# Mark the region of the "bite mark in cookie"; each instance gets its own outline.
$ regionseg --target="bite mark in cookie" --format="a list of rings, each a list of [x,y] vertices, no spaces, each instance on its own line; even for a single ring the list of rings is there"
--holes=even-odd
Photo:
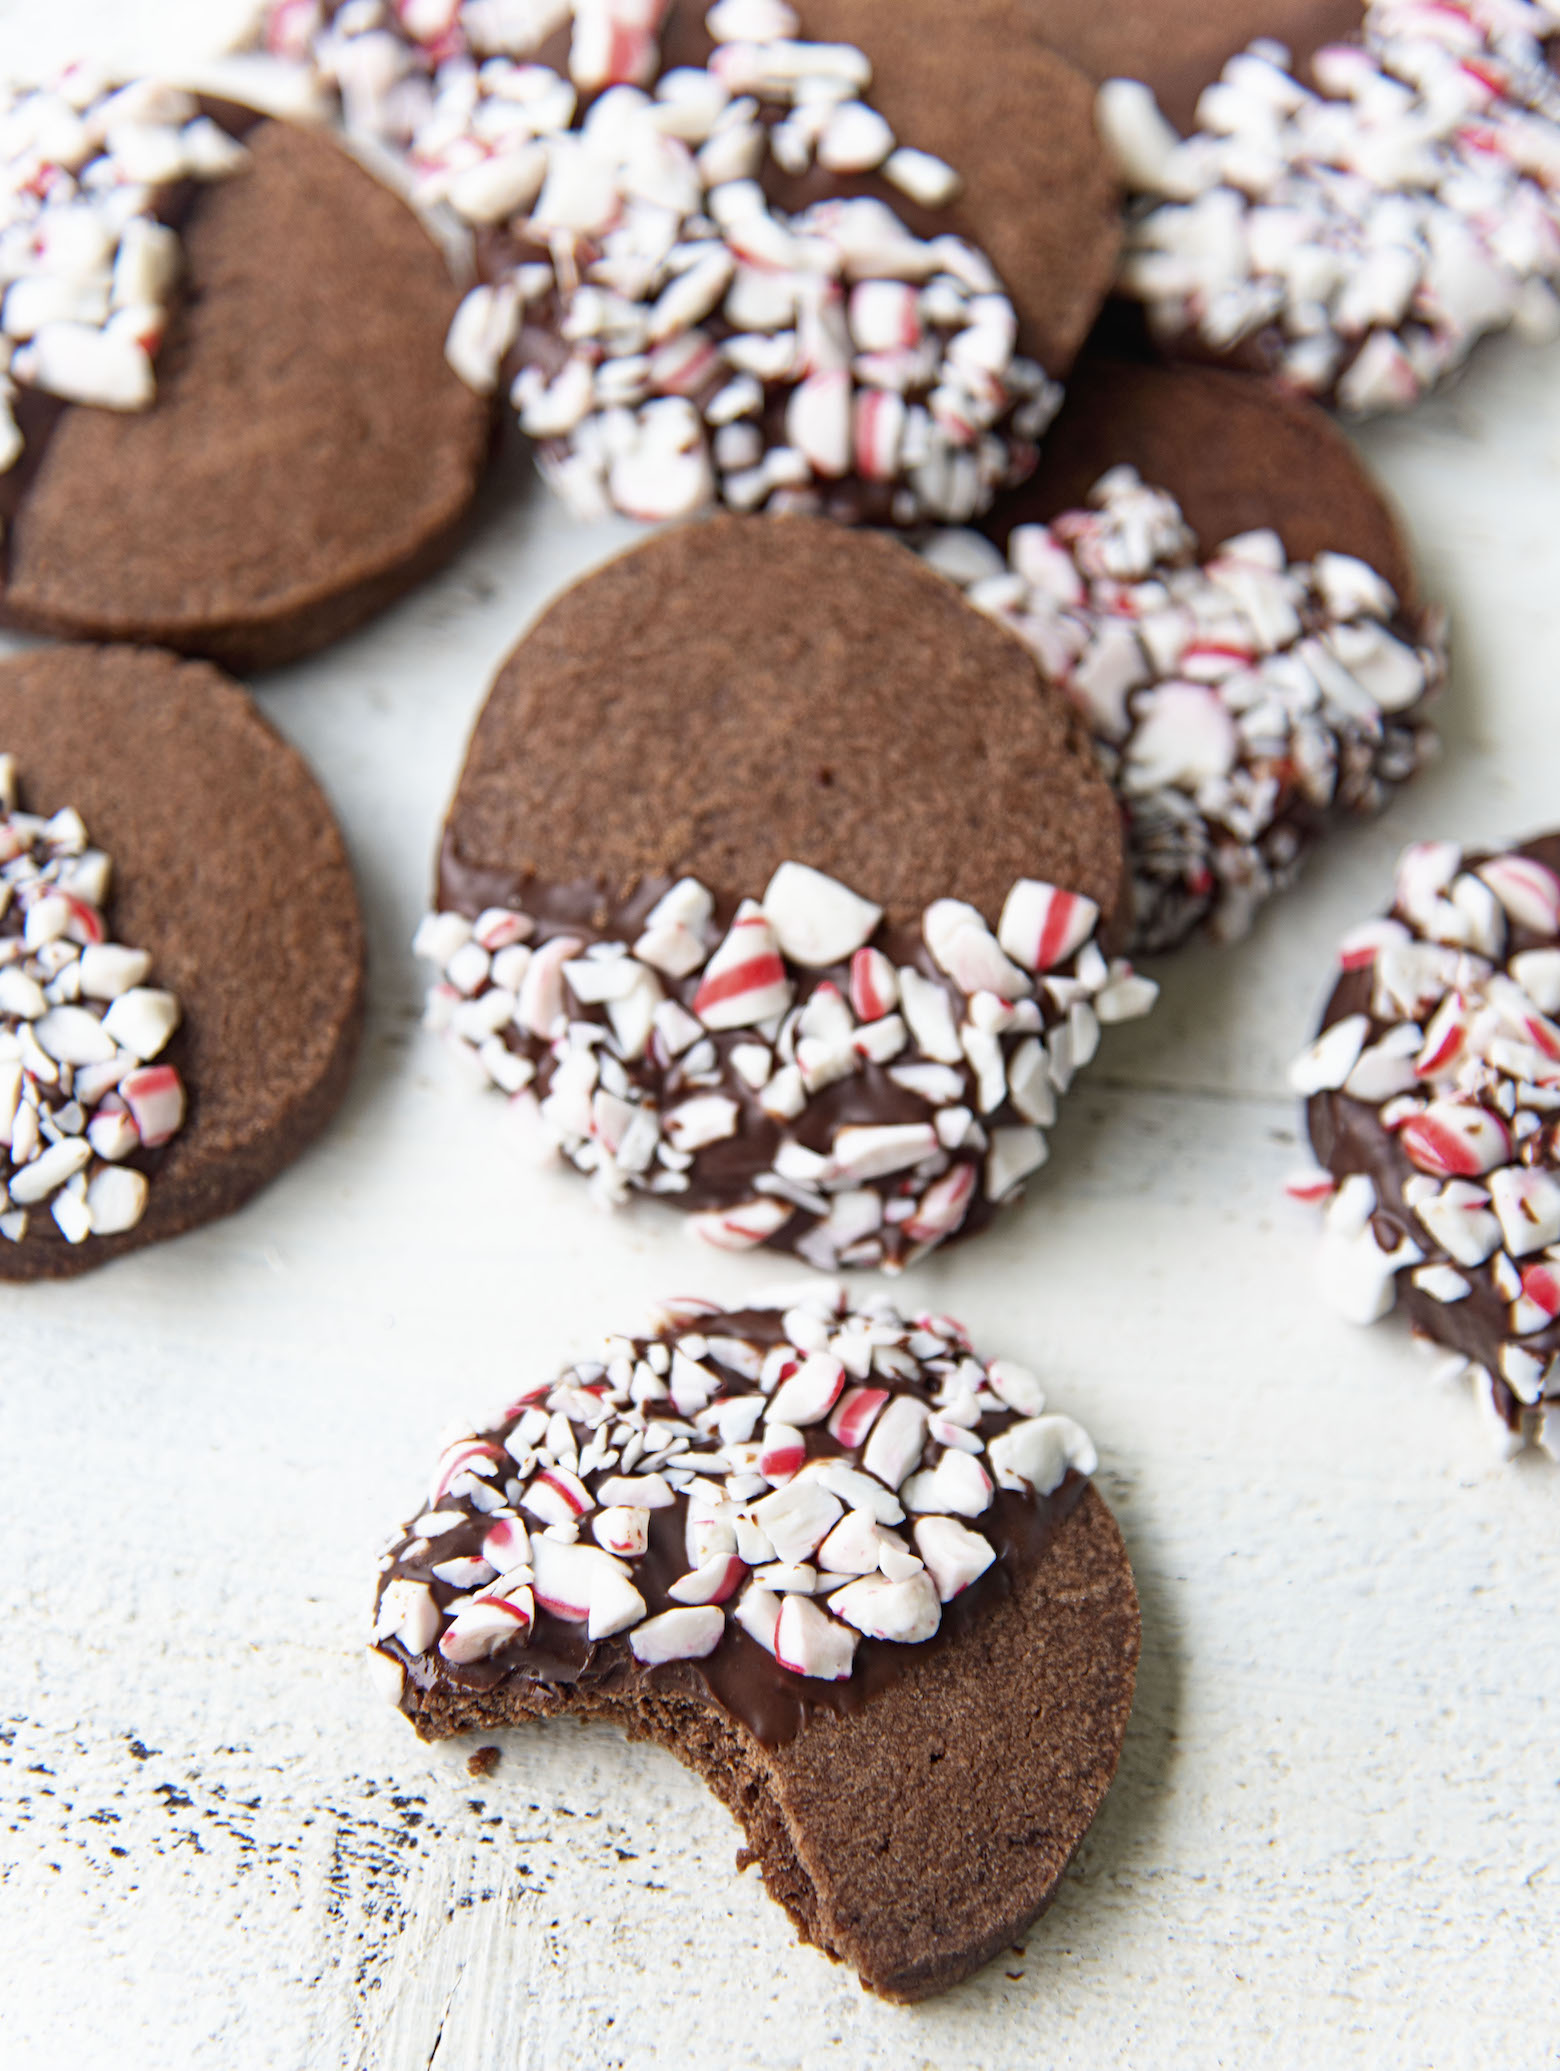
[[[976,1969],[1045,1905],[1109,1783],[1130,1703],[1138,1640],[1135,1597],[1114,1524],[1088,1483],[1094,1448],[1073,1420],[1047,1411],[1039,1381],[1016,1363],[976,1358],[961,1327],[942,1316],[904,1320],[886,1303],[851,1312],[840,1293],[812,1287],[786,1311],[668,1303],[645,1338],[609,1337],[599,1356],[529,1388],[490,1428],[451,1436],[422,1510],[382,1561],[373,1655],[387,1688],[425,1739],[566,1710],[605,1713],[695,1767],[742,1822],[767,1884],[803,1934],[891,1999],[922,1998]]]
[[[1392,913],[1351,933],[1340,950],[1342,973],[1323,1016],[1322,1032],[1293,1068],[1292,1083],[1307,1097],[1310,1138],[1324,1170],[1298,1176],[1293,1191],[1325,1205],[1323,1291],[1352,1321],[1373,1322],[1400,1304],[1416,1329],[1460,1355],[1503,1452],[1533,1440],[1560,1458],[1560,1022],[1560,837],[1547,835],[1511,852],[1465,852],[1457,842],[1416,843],[1400,858]]]

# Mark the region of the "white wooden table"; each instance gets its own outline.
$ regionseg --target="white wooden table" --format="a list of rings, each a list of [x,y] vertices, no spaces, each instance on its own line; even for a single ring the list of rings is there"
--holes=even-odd
[[[1560,352],[1497,345],[1454,393],[1363,442],[1407,508],[1430,586],[1453,606],[1457,649],[1443,760],[1380,824],[1340,840],[1243,947],[1168,964],[1161,1011],[1115,1037],[1076,1093],[1032,1200],[980,1244],[929,1263],[901,1286],[1039,1369],[1096,1436],[1143,1595],[1146,1651],[1120,1777],[1051,1914],[1010,1958],[928,2007],[887,2009],[793,1937],[751,1872],[736,1876],[728,1816],[668,1757],[568,1723],[508,1736],[496,1774],[474,1782],[461,1744],[427,1751],[369,1689],[361,1648],[377,1540],[417,1499],[436,1431],[685,1286],[727,1295],[795,1269],[706,1253],[660,1210],[603,1223],[567,1176],[538,1174],[494,1141],[494,1106],[471,1096],[418,1025],[418,976],[407,953],[441,811],[489,672],[555,587],[631,536],[627,527],[574,528],[534,489],[507,485],[457,566],[359,638],[257,686],[266,713],[310,755],[348,831],[370,920],[373,1013],[353,1096],[325,1143],[241,1216],[69,1286],[0,1290],[0,1595],[6,1640],[0,1706],[0,2063],[32,2065],[473,2071],[568,2065],[1307,2066],[1537,2067],[1559,2063],[1560,1483],[1541,1458],[1495,1466],[1467,1396],[1434,1383],[1399,1325],[1353,1331],[1316,1304],[1311,1224],[1279,1191],[1299,1153],[1283,1066],[1309,1028],[1340,928],[1380,903],[1396,846],[1414,833],[1503,838],[1560,821]],[[105,24],[121,49],[236,10],[0,0],[0,36],[57,37]]]

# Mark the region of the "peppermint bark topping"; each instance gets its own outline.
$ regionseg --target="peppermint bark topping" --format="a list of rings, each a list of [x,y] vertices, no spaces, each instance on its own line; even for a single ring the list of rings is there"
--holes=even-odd
[[[1331,1171],[1301,1176],[1291,1191],[1325,1204],[1323,1286],[1353,1321],[1373,1322],[1406,1296],[1414,1322],[1461,1352],[1505,1450],[1531,1436],[1560,1458],[1560,1022],[1560,884],[1553,842],[1534,844],[1545,852],[1466,857],[1456,843],[1414,844],[1400,858],[1394,912],[1345,938],[1342,979],[1322,1032],[1292,1069],[1295,1089],[1313,1098],[1312,1129]]]
[[[605,929],[508,907],[427,915],[413,947],[439,969],[426,1016],[482,1080],[535,1110],[550,1140],[615,1205],[633,1189],[685,1200],[700,1235],[723,1250],[775,1243],[827,1271],[840,1264],[901,1268],[1013,1196],[1044,1160],[1057,1097],[1095,1053],[1102,1024],[1145,1014],[1158,988],[1100,950],[1093,901],[1031,879],[1013,886],[994,935],[974,906],[942,899],[926,909],[919,936],[887,928],[878,907],[823,873],[790,861],[777,868],[763,898],[721,913],[711,892],[692,878],[632,902]]]
[[[1114,79],[1100,89],[1099,121],[1128,185],[1139,197],[1118,285],[1145,305],[1155,335],[1225,352],[1255,341],[1285,382],[1359,413],[1406,407],[1461,363],[1479,335],[1511,325],[1545,338],[1560,328],[1560,94],[1546,51],[1560,18],[1549,0],[1374,0],[1365,10],[1360,43],[1325,47],[1312,59],[1315,92],[1293,78],[1284,46],[1263,40],[1232,60],[1198,103],[1196,133],[1181,140],[1141,82]]]
[[[14,412],[18,388],[31,387],[68,401],[121,410],[146,409],[155,397],[153,365],[179,270],[178,236],[156,217],[160,198],[179,182],[223,179],[243,163],[245,152],[187,94],[146,80],[112,90],[91,68],[77,64],[46,87],[0,88],[0,474],[20,461],[24,442]]]
[[[0,1150],[0,1234],[13,1243],[25,1239],[33,1211],[47,1204],[62,1235],[71,1243],[124,1232],[140,1222],[149,1190],[143,1156],[166,1145],[184,1123],[185,1096],[178,1072],[157,1060],[180,1023],[180,1006],[174,994],[147,984],[151,956],[109,940],[103,914],[111,876],[110,858],[92,847],[80,816],[68,807],[46,820],[17,809],[14,760],[0,755]]]
[[[1222,941],[1244,934],[1262,900],[1292,881],[1319,825],[1334,816],[1374,811],[1435,749],[1423,709],[1444,678],[1440,615],[1409,625],[1389,584],[1354,556],[1323,552],[1311,563],[1291,563],[1276,532],[1256,531],[1222,542],[1205,562],[1174,498],[1120,466],[1100,478],[1085,509],[1013,530],[1005,566],[995,548],[975,533],[941,534],[928,543],[926,556],[1025,641],[1087,722],[1103,768],[1126,807],[1137,951],[1167,948],[1201,925]]]
[[[778,0],[720,0],[706,18],[715,47],[707,67],[660,71],[655,42],[660,4],[463,5],[390,11],[354,0],[313,37],[291,12],[274,17],[273,44],[306,53],[339,94],[346,126],[400,152],[414,200],[445,208],[475,233],[482,280],[457,311],[447,344],[451,365],[481,393],[502,383],[555,488],[579,514],[678,519],[717,501],[737,510],[801,510],[897,522],[967,519],[1033,466],[1034,444],[1061,398],[1040,367],[1017,354],[1015,311],[985,256],[956,235],[915,236],[894,203],[937,209],[958,193],[956,171],[900,141],[865,100],[871,65],[854,47],[799,42],[795,14]],[[831,176],[839,192],[790,213],[770,201],[772,185]],[[567,78],[537,60],[561,28],[573,29]]]
[[[725,1314],[697,1299],[665,1304],[648,1338],[608,1337],[598,1355],[524,1391],[488,1429],[451,1434],[435,1469],[425,1510],[393,1542],[382,1563],[373,1644],[399,1668],[395,1694],[478,1672],[574,1679],[619,1635],[625,1644],[600,1662],[701,1661],[723,1702],[757,1720],[752,1683],[783,1670],[821,1685],[859,1678],[864,1641],[919,1647],[936,1637],[952,1604],[1000,1560],[1012,1571],[1039,1550],[1049,1519],[1097,1466],[1090,1438],[1071,1418],[1048,1412],[1036,1377],[1010,1361],[980,1361],[959,1324],[938,1315],[906,1321],[885,1301],[851,1312],[840,1289],[812,1288],[783,1313],[758,1309]]]

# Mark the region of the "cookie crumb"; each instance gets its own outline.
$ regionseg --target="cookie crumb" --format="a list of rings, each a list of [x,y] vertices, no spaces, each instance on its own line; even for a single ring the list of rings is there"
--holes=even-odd
[[[466,1764],[468,1774],[474,1778],[483,1778],[492,1774],[501,1760],[501,1749],[494,1745],[486,1745],[472,1753]]]

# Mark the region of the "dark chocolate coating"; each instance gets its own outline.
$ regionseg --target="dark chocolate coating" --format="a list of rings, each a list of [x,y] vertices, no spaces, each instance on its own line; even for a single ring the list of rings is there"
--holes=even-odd
[[[34,1209],[21,1244],[0,1243],[0,1279],[65,1277],[230,1213],[295,1159],[326,1125],[344,1096],[357,1048],[364,1008],[363,938],[351,868],[328,804],[303,759],[272,730],[246,695],[211,667],[135,648],[62,647],[0,662],[0,750],[15,755],[23,806],[46,814],[73,805],[115,866],[106,916],[112,938],[152,953],[151,983],[177,992],[184,1012],[177,1062],[189,1093],[189,1118],[160,1158],[142,1221],[126,1233],[67,1244],[45,1205]]]
[[[1464,1355],[1491,1372],[1495,1404],[1514,1428],[1522,1408],[1499,1372],[1499,1347],[1509,1339],[1509,1302],[1496,1290],[1488,1263],[1472,1268],[1453,1261],[1402,1201],[1402,1185],[1418,1171],[1403,1151],[1399,1137],[1381,1127],[1377,1107],[1334,1090],[1311,1095],[1306,1108],[1307,1129],[1317,1160],[1339,1180],[1360,1172],[1372,1179],[1379,1203],[1373,1223],[1389,1252],[1406,1235],[1420,1248],[1427,1264],[1451,1264],[1470,1283],[1470,1294],[1455,1303],[1438,1302],[1402,1271],[1396,1278],[1396,1306],[1414,1329]],[[1374,972],[1369,968],[1341,974],[1318,1024],[1318,1032],[1358,1012],[1370,1016]],[[1512,849],[1560,873],[1560,834],[1549,834]],[[1560,1351],[1560,1318],[1520,1339],[1523,1348],[1547,1359]],[[1535,936],[1508,919],[1507,957],[1535,947],[1554,947],[1550,938]],[[1388,1026],[1372,1017],[1366,1045],[1376,1042]],[[1465,857],[1465,863],[1480,861],[1487,851]]]
[[[70,406],[59,415],[11,526],[0,614],[10,624],[69,637],[143,642],[206,656],[239,671],[274,667],[330,642],[373,615],[451,554],[487,452],[491,411],[444,362],[443,340],[459,296],[440,253],[407,206],[327,137],[269,120],[246,135],[250,164],[228,180],[194,191],[183,230],[185,280],[156,369],[157,401],[144,413]]]
[[[1288,47],[1298,76],[1304,77],[1308,61],[1322,44],[1357,39],[1365,11],[1361,0],[1203,0],[1122,0],[1104,7],[1096,0],[1021,0],[1025,11],[1040,35],[1096,82],[1118,76],[1148,82],[1168,116],[1186,133],[1194,126],[1196,101],[1203,88],[1217,79],[1226,61],[1258,38],[1274,39]]]
[[[1109,918],[1120,908],[1124,866],[1120,815],[1081,729],[1060,697],[1045,691],[1026,649],[896,541],[811,519],[719,517],[659,534],[582,580],[551,605],[502,667],[478,721],[446,827],[445,855],[466,870],[499,872],[524,902],[529,882],[561,887],[592,880],[612,904],[646,879],[695,875],[718,895],[759,897],[781,861],[807,862],[882,905],[891,924],[918,928],[924,908],[939,896],[967,899],[994,925],[1013,882],[1028,875],[1089,895]]]
[[[1037,472],[1022,488],[1000,499],[981,527],[1002,544],[1017,524],[1041,521],[1086,504],[1090,488],[1109,467],[1133,465],[1144,481],[1174,494],[1205,555],[1226,537],[1267,526],[1278,532],[1291,559],[1308,560],[1324,549],[1359,556],[1390,582],[1406,610],[1415,608],[1419,587],[1398,515],[1345,434],[1320,407],[1257,375],[1203,367],[1160,367],[1090,352],[1074,371],[1063,408],[1047,434]]]

